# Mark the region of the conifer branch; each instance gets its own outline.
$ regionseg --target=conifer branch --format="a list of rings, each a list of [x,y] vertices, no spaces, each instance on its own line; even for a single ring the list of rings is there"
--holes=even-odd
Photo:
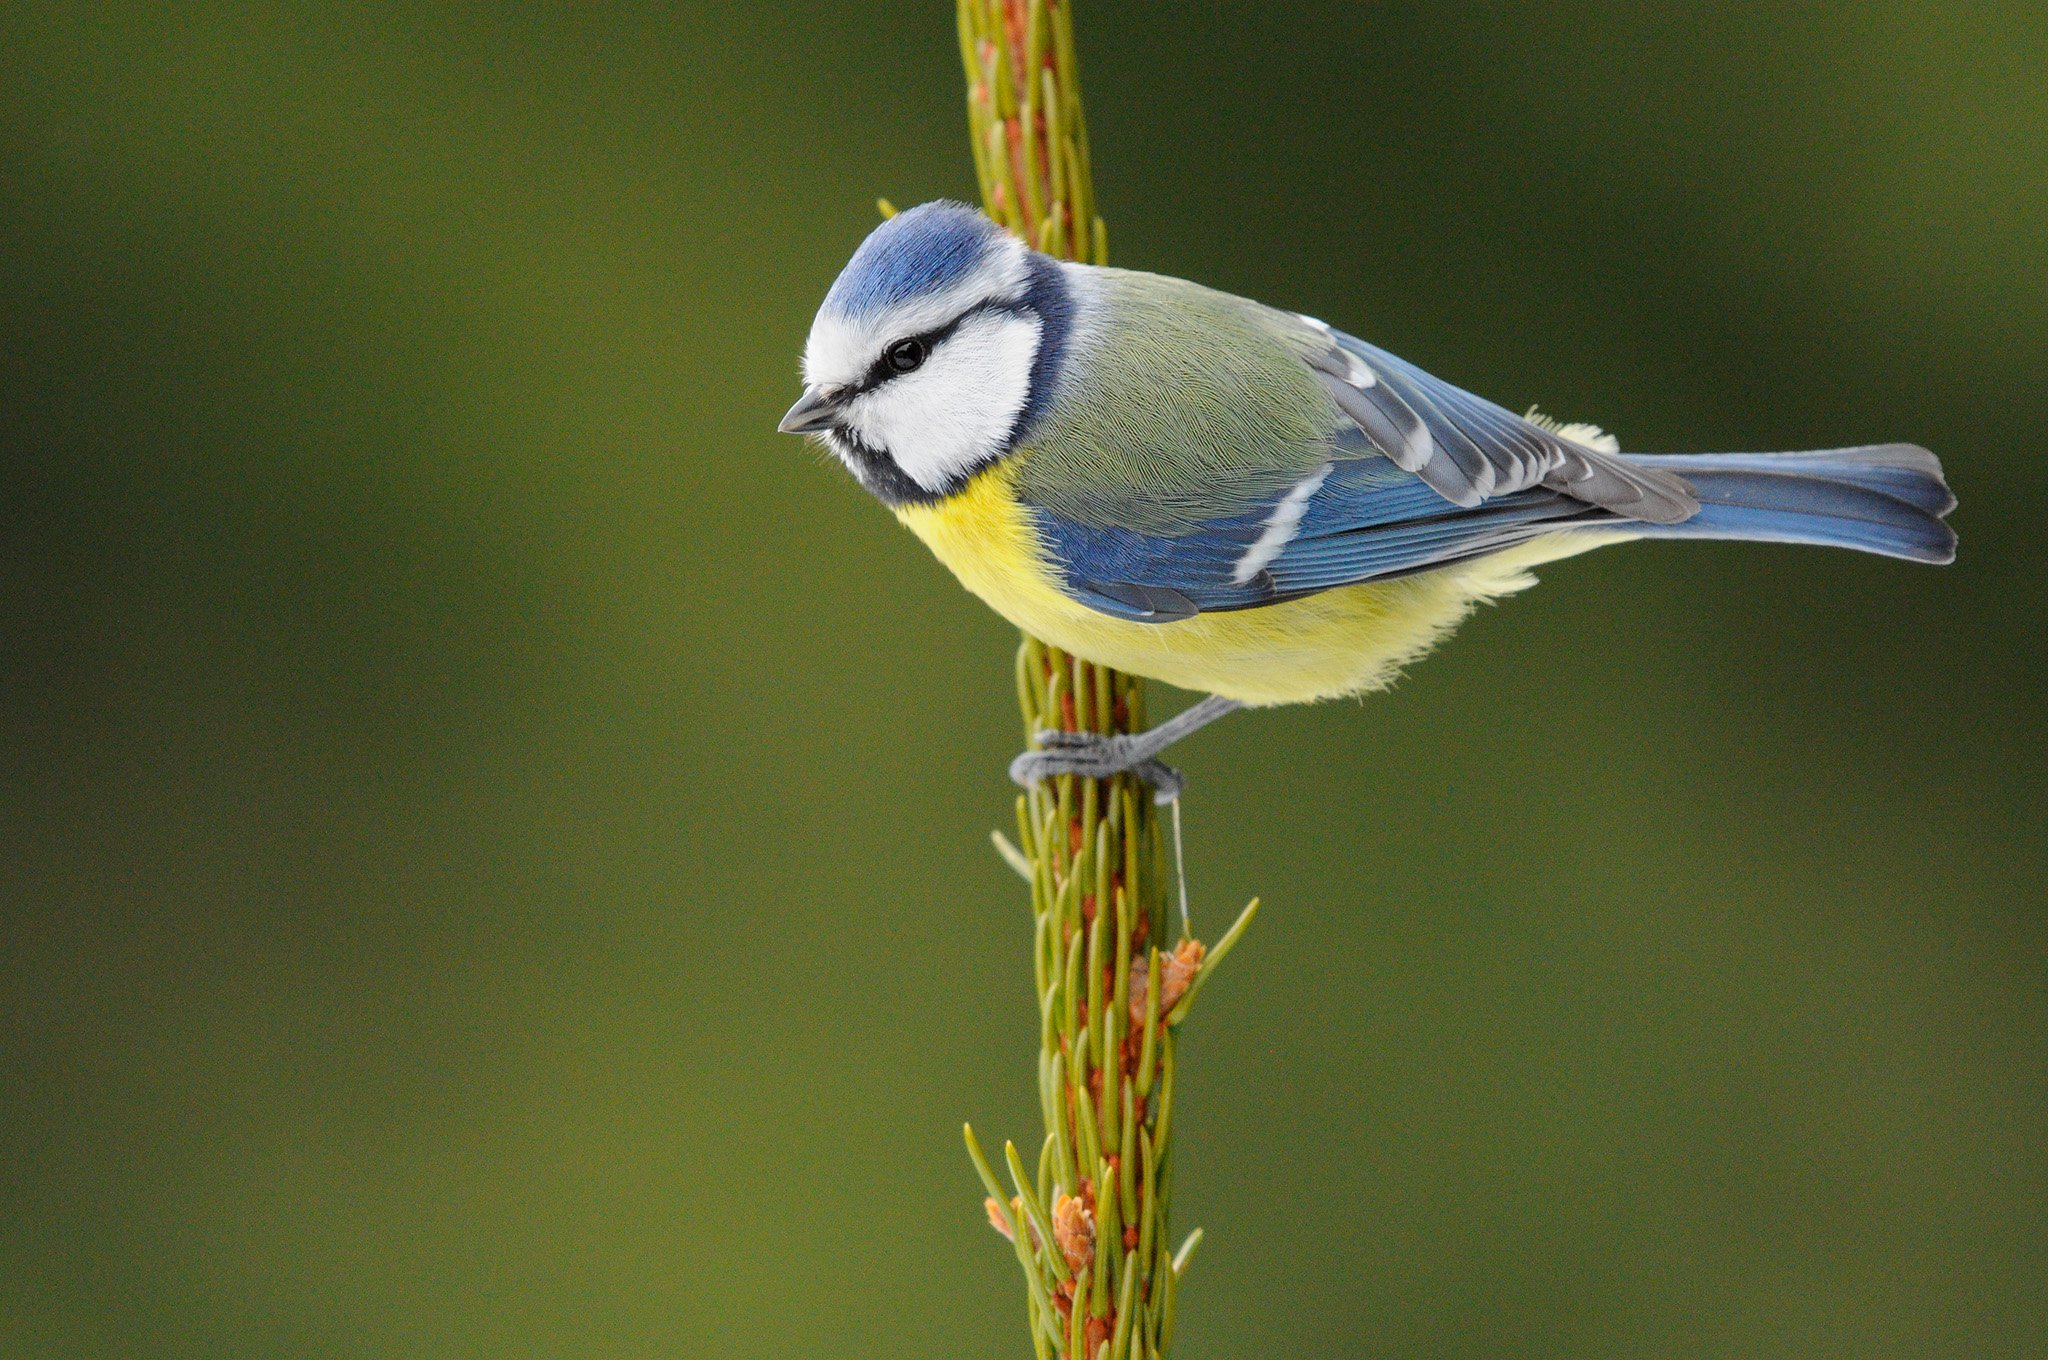
[[[1175,1296],[1200,1230],[1176,1250],[1169,1238],[1176,1033],[1202,983],[1246,928],[1258,905],[1251,902],[1213,951],[1186,935],[1171,943],[1161,832],[1149,787],[1127,775],[1104,781],[1061,775],[1016,800],[1017,841],[994,832],[997,851],[1031,886],[1034,984],[1039,1006],[1038,1088],[1045,1133],[1033,1166],[1006,1143],[1002,1179],[969,1126],[966,1147],[986,1189],[989,1223],[1012,1242],[1024,1275],[1031,1334],[1038,1360],[1150,1360],[1164,1355],[1172,1336]],[[959,0],[958,19],[973,153],[985,211],[1045,254],[1086,263],[1106,263],[1108,234],[1096,207],[1074,50],[1070,0]],[[1043,730],[1130,732],[1145,728],[1143,682],[1027,637],[1016,655],[1016,683],[1027,741]]]

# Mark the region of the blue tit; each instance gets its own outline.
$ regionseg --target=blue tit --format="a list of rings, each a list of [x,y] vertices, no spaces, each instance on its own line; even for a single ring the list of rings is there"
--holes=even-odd
[[[807,386],[779,429],[816,436],[972,591],[1019,628],[1082,658],[1210,696],[1149,732],[1115,737],[1047,733],[1011,767],[1020,783],[1063,772],[1098,777],[1132,769],[1169,795],[1179,781],[1157,758],[1169,742],[1236,708],[1303,702],[1378,690],[1442,639],[1477,606],[1530,586],[1532,567],[1599,547],[1638,539],[1720,539],[1829,545],[1935,564],[1953,560],[1956,538],[1943,519],[1955,503],[1933,454],[1907,443],[1794,453],[1628,455],[1597,428],[1514,414],[1318,320],[1163,276],[1052,260],[963,205],[935,202],[903,212],[874,229],[826,294],[802,360]]]

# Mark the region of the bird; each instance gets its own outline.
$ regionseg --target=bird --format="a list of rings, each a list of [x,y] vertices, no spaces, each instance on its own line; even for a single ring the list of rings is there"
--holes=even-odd
[[[875,226],[828,289],[803,348],[804,390],[778,428],[817,439],[972,592],[1021,629],[1078,657],[1206,696],[1151,729],[1133,734],[1041,733],[1009,770],[1022,786],[1065,773],[1100,779],[1131,771],[1166,801],[1179,795],[1181,775],[1159,758],[1171,743],[1233,711],[1378,691],[1435,646],[1477,606],[1531,586],[1533,568],[1595,548],[1641,539],[1720,539],[1833,546],[1931,564],[1953,561],[1957,538],[1944,518],[1956,504],[1934,454],[1906,442],[1787,453],[1626,454],[1598,427],[1512,413],[1315,318],[1168,276],[1052,259],[961,203],[931,201]]]

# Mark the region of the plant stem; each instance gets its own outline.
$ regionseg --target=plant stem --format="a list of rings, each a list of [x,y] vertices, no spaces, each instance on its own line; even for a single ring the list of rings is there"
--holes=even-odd
[[[1175,1286],[1199,1231],[1176,1253],[1166,1230],[1171,1188],[1176,1029],[1208,972],[1240,935],[1258,906],[1250,904],[1213,953],[1185,936],[1169,949],[1161,832],[1149,788],[1126,775],[1103,781],[1063,775],[1017,799],[1017,844],[995,835],[1005,859],[1030,883],[1040,1038],[1038,1085],[1046,1133],[1033,1165],[1006,1144],[1007,1190],[969,1127],[967,1148],[986,1187],[991,1224],[1011,1239],[1026,1278],[1032,1340],[1039,1360],[1146,1360],[1163,1355],[1172,1332]],[[1106,229],[1096,209],[1074,52],[1070,0],[959,0],[958,16],[973,152],[985,209],[994,220],[1048,254],[1085,263],[1106,263]],[[1142,681],[1026,637],[1017,652],[1016,681],[1027,741],[1044,729],[1130,733],[1146,727]]]

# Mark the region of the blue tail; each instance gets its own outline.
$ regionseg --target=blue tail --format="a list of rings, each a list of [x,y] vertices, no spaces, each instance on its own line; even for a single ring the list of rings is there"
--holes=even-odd
[[[1941,519],[1956,505],[1935,455],[1914,445],[1891,444],[1799,453],[1668,455],[1625,455],[1626,460],[1677,473],[1690,484],[1702,505],[1698,514],[1680,524],[1640,526],[1641,536],[1784,542],[1836,546],[1917,561],[1946,564],[1954,559],[1957,536]]]

